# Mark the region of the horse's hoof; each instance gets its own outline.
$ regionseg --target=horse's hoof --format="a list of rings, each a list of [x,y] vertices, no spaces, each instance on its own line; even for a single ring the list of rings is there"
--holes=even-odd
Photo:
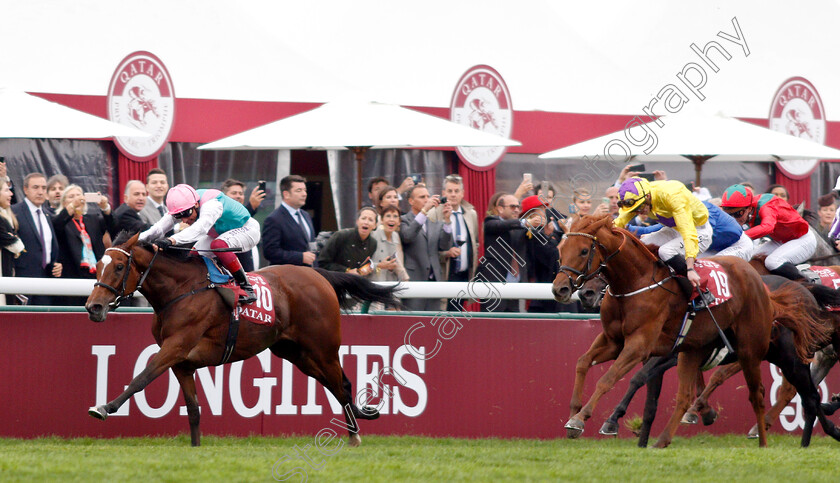
[[[361,445],[361,438],[358,434],[354,434],[350,436],[349,437],[349,445],[352,447],[357,447]]]
[[[670,445],[670,441],[664,441],[660,439],[653,446],[654,449],[662,449],[666,448]]]
[[[708,426],[714,423],[717,419],[718,415],[714,409],[710,409],[710,410],[702,415],[702,421],[704,426]]]
[[[756,423],[749,431],[747,437],[749,439],[757,439],[759,436],[757,427]]]
[[[578,419],[573,418],[568,421],[564,427],[567,429],[567,439],[575,439],[579,437],[583,433],[584,429],[584,423]]]
[[[602,426],[599,431],[599,434],[609,436],[618,436],[618,426],[615,422],[608,420]]]
[[[90,416],[103,421],[108,417],[108,414],[104,407],[105,406],[98,406],[96,407],[89,407],[88,413]]]
[[[698,416],[696,413],[692,412],[688,412],[683,415],[681,422],[683,424],[697,424],[699,420]]]

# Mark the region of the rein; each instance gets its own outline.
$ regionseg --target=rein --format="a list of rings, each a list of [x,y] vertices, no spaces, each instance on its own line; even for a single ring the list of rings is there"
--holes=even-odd
[[[598,240],[596,236],[586,233],[578,232],[570,232],[565,234],[566,237],[573,236],[580,236],[588,238],[591,240],[589,255],[586,262],[586,266],[583,271],[575,269],[571,267],[563,265],[559,266],[559,271],[565,274],[569,279],[574,290],[579,290],[583,284],[599,275],[606,267],[606,265],[613,257],[617,255],[624,246],[627,240],[626,235],[622,232],[621,234],[623,238],[619,247],[613,252],[608,254],[602,261],[596,270],[592,270],[592,263],[596,249],[608,253],[607,248]],[[577,276],[575,279],[567,272]]]
[[[128,263],[125,272],[121,282],[121,286],[119,290],[109,285],[99,281],[95,282],[94,287],[101,286],[112,292],[116,297],[114,301],[108,304],[112,311],[119,307],[123,300],[133,297],[135,293],[139,290],[151,270],[158,255],[158,251],[155,252],[149,266],[141,274],[139,282],[131,293],[126,295],[126,288],[128,277],[130,273],[129,268],[134,260],[133,257],[133,251],[129,252],[117,247],[111,247],[105,250],[105,253],[112,250],[122,253],[128,257]],[[133,264],[136,266],[136,262]]]

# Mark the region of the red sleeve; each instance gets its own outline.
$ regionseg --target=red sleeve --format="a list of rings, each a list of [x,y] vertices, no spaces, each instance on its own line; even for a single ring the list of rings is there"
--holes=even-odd
[[[759,211],[761,222],[760,224],[745,231],[745,233],[752,239],[757,239],[772,233],[777,222],[777,218],[778,214],[776,209],[769,205],[764,205]]]

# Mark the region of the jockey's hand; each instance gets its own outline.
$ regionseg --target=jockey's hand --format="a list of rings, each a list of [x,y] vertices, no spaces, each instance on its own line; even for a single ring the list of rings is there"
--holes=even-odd
[[[173,245],[173,243],[171,239],[167,238],[161,238],[159,239],[154,241],[153,244],[157,246],[159,250],[163,251]]]
[[[692,285],[698,288],[699,291],[700,285],[700,278],[696,271],[693,268],[688,270],[687,275],[688,280],[692,283]]]

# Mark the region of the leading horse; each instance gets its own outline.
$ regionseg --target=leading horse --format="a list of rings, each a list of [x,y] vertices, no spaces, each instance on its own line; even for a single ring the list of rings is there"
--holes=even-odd
[[[107,404],[90,408],[89,415],[102,420],[114,412],[134,394],[142,390],[153,380],[171,368],[180,384],[187,408],[192,446],[200,445],[199,414],[194,373],[198,368],[247,359],[268,348],[274,355],[290,361],[305,374],[315,379],[330,391],[343,407],[351,447],[361,444],[356,419],[376,419],[380,414],[372,407],[358,408],[354,402],[351,384],[341,368],[338,352],[341,343],[340,310],[360,301],[374,301],[395,306],[401,305],[393,296],[397,288],[380,286],[358,276],[290,265],[270,266],[258,271],[271,288],[276,318],[271,325],[244,322],[239,325],[234,347],[226,349],[232,310],[208,280],[206,264],[198,257],[177,257],[161,251],[151,244],[138,241],[139,235],[131,236],[121,233],[98,265],[98,281],[85,306],[91,320],[101,323],[120,300],[139,289],[155,310],[151,333],[161,349],[150,360],[146,368],[131,381],[125,391]]]
[[[578,361],[572,399],[570,403],[571,416],[566,425],[568,436],[574,438],[582,433],[585,421],[591,417],[598,400],[637,364],[653,355],[668,355],[674,348],[688,301],[667,267],[630,233],[613,225],[611,216],[600,217],[586,216],[576,222],[559,247],[563,264],[553,284],[554,297],[561,303],[568,302],[573,292],[581,287],[584,282],[603,273],[611,288],[601,307],[602,332]],[[743,260],[733,257],[720,257],[715,259],[726,272],[732,299],[711,309],[716,321],[712,322],[709,310],[698,314],[691,330],[676,350],[680,352],[678,360],[679,385],[676,408],[655,446],[661,448],[669,445],[683,415],[693,400],[693,387],[697,372],[711,348],[720,338],[716,325],[729,334],[749,388],[749,396],[757,421],[764,421],[764,388],[761,380],[760,365],[768,350],[773,319],[792,331],[797,355],[804,360],[817,341],[825,337],[824,327],[797,304],[797,297],[790,291],[780,290],[769,295],[757,273]],[[598,382],[595,391],[585,406],[580,402],[588,368],[610,360],[615,361]],[[759,446],[766,447],[766,429],[759,424]]]

